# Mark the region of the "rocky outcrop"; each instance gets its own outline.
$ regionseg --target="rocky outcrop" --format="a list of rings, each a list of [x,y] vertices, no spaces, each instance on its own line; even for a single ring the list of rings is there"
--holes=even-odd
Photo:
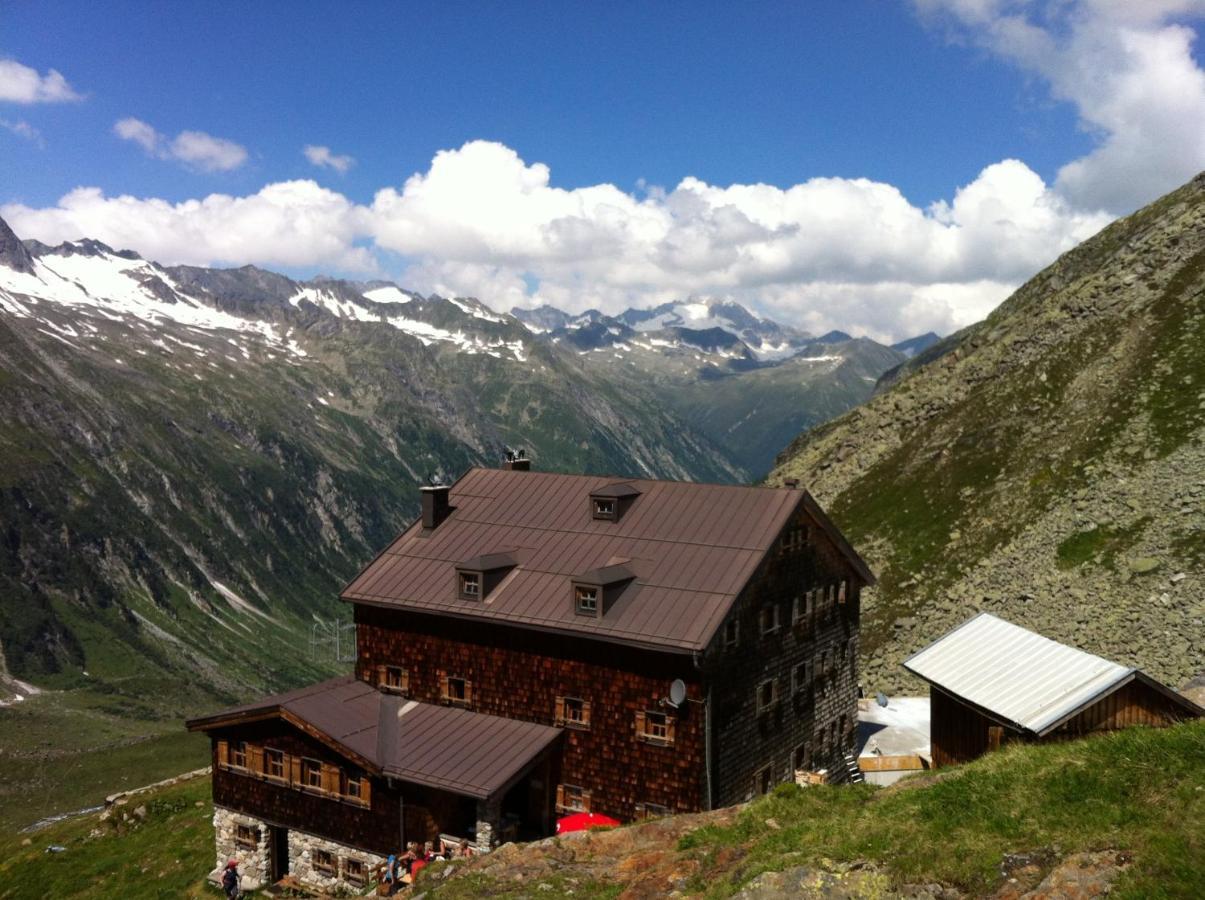
[[[0,265],[21,273],[33,274],[34,270],[32,255],[3,219],[0,219]]]

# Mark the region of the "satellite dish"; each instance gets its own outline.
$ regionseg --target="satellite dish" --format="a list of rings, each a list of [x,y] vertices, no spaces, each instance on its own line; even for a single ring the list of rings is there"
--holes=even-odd
[[[675,679],[670,686],[669,704],[676,708],[680,706],[686,699],[686,685],[682,679]]]
[[[888,705],[888,697],[882,692],[878,692],[876,695],[876,701],[879,706],[886,708]]]

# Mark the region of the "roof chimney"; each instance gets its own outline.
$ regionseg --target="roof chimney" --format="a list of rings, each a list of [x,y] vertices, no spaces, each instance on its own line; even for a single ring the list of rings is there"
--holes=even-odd
[[[503,467],[505,470],[518,471],[529,471],[531,466],[525,450],[521,448],[516,451],[508,447],[506,450],[506,455]]]
[[[450,503],[450,486],[439,484],[438,485],[422,486],[420,490],[421,499],[422,523],[424,529],[434,529],[447,517],[451,510]]]
[[[800,482],[798,478],[788,478],[784,480],[784,486],[789,489],[793,490],[798,489]]]

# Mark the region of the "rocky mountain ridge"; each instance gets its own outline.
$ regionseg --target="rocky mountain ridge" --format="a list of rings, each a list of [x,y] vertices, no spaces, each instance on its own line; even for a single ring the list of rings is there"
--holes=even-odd
[[[760,479],[771,467],[774,454],[802,429],[830,419],[870,397],[883,374],[907,362],[909,353],[836,330],[817,337],[757,316],[732,301],[694,301],[687,303],[669,303],[647,310],[628,310],[616,317],[592,310],[575,317],[547,305],[534,310],[513,309],[512,313],[547,341],[576,353],[584,366],[608,381],[637,382],[656,392],[664,405],[729,453],[735,461]],[[911,347],[928,346],[927,335],[904,342]]]
[[[803,434],[779,457],[770,482],[796,476],[809,485],[881,576],[880,586],[866,597],[864,677],[868,688],[911,688],[898,667],[900,660],[977,610],[985,608],[1050,636],[1145,670],[1176,686],[1205,667],[1205,180],[1205,175],[1100,233],[1034,277],[984,321],[925,350],[887,377],[879,395],[846,415]]]

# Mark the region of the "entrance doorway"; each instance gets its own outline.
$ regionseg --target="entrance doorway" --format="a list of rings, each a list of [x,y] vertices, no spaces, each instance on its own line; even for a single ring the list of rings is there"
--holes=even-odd
[[[289,873],[288,829],[282,827],[270,826],[268,835],[269,853],[270,879],[272,883],[276,883]]]

